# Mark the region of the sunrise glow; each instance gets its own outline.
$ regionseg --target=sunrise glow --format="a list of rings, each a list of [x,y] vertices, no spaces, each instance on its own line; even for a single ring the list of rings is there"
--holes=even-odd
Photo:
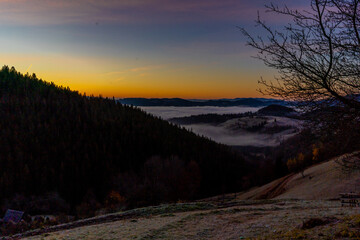
[[[261,96],[257,82],[261,77],[272,78],[275,73],[256,60],[250,57],[257,54],[245,46],[245,39],[241,34],[237,27],[253,27],[258,10],[263,11],[266,1],[262,0],[250,1],[237,1],[233,0],[219,1],[167,1],[163,0],[141,1],[84,1],[54,1],[0,0],[0,52],[0,64],[13,66],[20,72],[36,73],[38,77],[89,94],[111,97],[174,97],[191,98],[256,97]],[[275,26],[280,19],[269,19]],[[277,1],[280,5],[285,1]]]

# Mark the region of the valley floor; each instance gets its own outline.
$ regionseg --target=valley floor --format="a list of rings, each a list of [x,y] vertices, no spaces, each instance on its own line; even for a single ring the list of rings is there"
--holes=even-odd
[[[187,204],[166,205],[141,209],[143,214],[136,214],[132,217],[121,220],[86,226],[55,232],[46,233],[28,238],[33,240],[42,239],[298,239],[332,239],[336,238],[343,239],[347,236],[354,236],[359,232],[360,220],[358,208],[342,207],[339,201],[303,200],[241,200],[231,199],[225,201],[213,199],[212,202]],[[302,224],[313,218],[313,222],[310,229],[302,229]]]

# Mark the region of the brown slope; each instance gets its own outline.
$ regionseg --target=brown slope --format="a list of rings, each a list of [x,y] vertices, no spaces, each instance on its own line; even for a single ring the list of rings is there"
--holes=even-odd
[[[357,170],[345,171],[344,170],[339,163],[342,158],[349,157],[354,158],[360,153],[356,151],[356,153],[344,155],[326,162],[307,168],[304,172],[305,178],[300,173],[296,174],[292,174],[276,180],[263,186],[252,189],[249,191],[239,195],[238,199],[303,199],[310,200],[333,199],[338,198],[340,193],[345,192],[360,192],[359,179],[360,181],[360,171]]]

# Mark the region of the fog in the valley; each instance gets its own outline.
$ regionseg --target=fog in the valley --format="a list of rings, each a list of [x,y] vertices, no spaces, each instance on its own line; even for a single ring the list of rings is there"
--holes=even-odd
[[[282,141],[294,135],[292,130],[285,131],[281,133],[275,134],[262,134],[250,132],[243,130],[237,130],[235,131],[224,127],[223,125],[215,126],[203,124],[184,125],[184,127],[198,134],[209,138],[217,142],[229,145],[236,146],[255,146],[259,147],[272,146],[276,146]]]
[[[250,112],[255,112],[261,108],[257,107],[243,107],[239,106],[233,107],[217,107],[208,106],[204,107],[139,107],[142,109],[147,112],[160,117],[166,120],[171,118],[178,117],[182,117],[194,115],[213,113],[219,114],[242,113],[252,111]]]
[[[205,136],[217,142],[229,145],[240,146],[257,146],[261,147],[266,146],[272,146],[277,145],[277,143],[281,138],[277,139],[266,134],[261,134],[251,133],[244,131],[240,131],[234,132],[221,126],[202,125],[198,124],[188,125],[184,127],[202,136]]]
[[[277,134],[265,134],[250,132],[240,129],[234,130],[225,124],[217,126],[206,124],[199,124],[185,125],[184,127],[194,132],[199,135],[207,137],[217,142],[229,145],[240,146],[256,146],[260,147],[269,146],[276,146],[282,141],[294,135],[293,128]],[[249,107],[140,107],[144,110],[149,113],[167,120],[174,117],[182,117],[186,116],[211,113],[222,114],[234,113],[255,112],[261,108]],[[293,120],[286,118],[277,118],[278,124],[292,125],[294,126],[299,124],[297,120]]]

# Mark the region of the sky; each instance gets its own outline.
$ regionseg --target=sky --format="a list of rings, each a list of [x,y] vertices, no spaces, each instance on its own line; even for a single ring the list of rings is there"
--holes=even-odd
[[[38,77],[89,95],[121,98],[128,97],[173,97],[207,99],[215,98],[257,97],[262,96],[257,90],[260,86],[256,83],[261,77],[271,80],[277,72],[264,66],[262,62],[251,57],[257,52],[245,45],[246,40],[237,27],[243,27],[253,34],[262,35],[262,31],[254,27],[258,10],[270,26],[279,27],[285,19],[264,13],[264,6],[270,0],[102,0],[0,0],[0,65],[13,66],[22,73],[35,73]],[[281,6],[285,3],[292,7],[301,8],[309,4],[309,0],[275,0],[272,2]]]

